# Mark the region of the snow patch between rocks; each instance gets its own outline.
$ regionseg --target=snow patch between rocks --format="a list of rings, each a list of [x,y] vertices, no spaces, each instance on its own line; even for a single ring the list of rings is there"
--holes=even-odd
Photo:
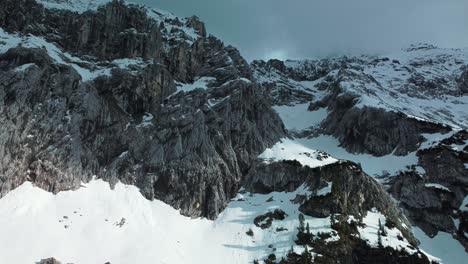
[[[272,148],[267,149],[261,154],[258,157],[268,163],[286,160],[295,160],[299,162],[304,166],[308,166],[312,168],[317,167],[324,166],[333,163],[337,162],[337,159],[331,157],[326,153],[315,150],[313,150],[302,145],[297,142],[290,139],[284,138],[279,142],[275,144]]]
[[[442,190],[445,191],[450,192],[452,191],[448,188],[440,184],[434,183],[427,183],[426,182],[425,187],[429,188],[433,188]]]
[[[198,79],[195,82],[187,84],[182,83],[178,83],[177,86],[177,92],[183,91],[185,92],[189,92],[194,90],[198,88],[203,89],[207,89],[210,82],[216,80],[216,78],[210,77],[202,77]]]

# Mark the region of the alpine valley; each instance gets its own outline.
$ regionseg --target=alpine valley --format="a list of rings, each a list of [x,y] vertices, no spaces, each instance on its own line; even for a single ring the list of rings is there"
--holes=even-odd
[[[416,44],[393,54],[332,57],[312,60],[258,60],[248,63],[237,49],[208,34],[203,23],[196,17],[180,18],[168,12],[118,0],[0,0],[0,263],[79,264],[109,263],[204,264],[278,263],[407,264],[468,264],[468,49],[443,49],[427,44]]]

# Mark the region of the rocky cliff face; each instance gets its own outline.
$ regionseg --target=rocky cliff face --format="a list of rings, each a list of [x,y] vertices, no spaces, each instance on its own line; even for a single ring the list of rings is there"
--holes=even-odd
[[[314,168],[303,166],[297,161],[284,161],[269,163],[259,163],[251,170],[244,184],[246,191],[262,193],[276,191],[286,191],[295,190],[304,183],[312,193],[303,196],[299,195],[291,202],[299,204],[299,211],[305,215],[318,219],[330,217],[331,221],[330,227],[332,231],[328,233],[311,234],[298,232],[296,243],[300,245],[307,245],[314,256],[308,259],[314,263],[432,263],[430,259],[420,252],[414,250],[418,243],[408,228],[409,222],[381,185],[362,171],[358,164],[346,161],[341,161],[325,166]],[[277,257],[274,253],[266,259],[264,263],[304,263],[307,258],[307,253],[298,254],[291,250],[286,257]],[[367,235],[366,229],[372,226],[371,217],[381,214],[386,217],[374,220],[381,224],[383,238],[375,237],[378,243],[373,246],[372,238]]]
[[[468,188],[467,169],[465,163],[468,163],[468,158],[465,145],[468,139],[468,133],[465,131],[461,131],[430,148],[418,151],[419,163],[425,170],[424,175],[414,171],[404,172],[392,179],[390,193],[400,201],[401,207],[405,209],[410,218],[414,220],[423,230],[432,236],[434,236],[440,231],[451,233],[467,248],[466,225],[466,216],[465,199]]]
[[[92,12],[77,13],[66,10],[50,10],[31,0],[18,2],[5,0],[0,17],[5,42],[1,44],[6,52],[0,56],[0,109],[2,124],[0,131],[1,144],[0,185],[1,194],[5,194],[28,179],[48,191],[57,192],[76,188],[96,176],[114,183],[118,180],[139,186],[148,199],[157,198],[181,209],[184,214],[214,218],[238,190],[239,184],[254,158],[263,150],[285,135],[283,125],[266,100],[262,90],[253,82],[248,65],[234,48],[224,46],[222,42],[211,36],[207,38],[203,24],[194,17],[182,20],[134,5],[113,1]],[[191,85],[184,85],[196,79],[208,80]],[[189,86],[198,89],[182,89]]]

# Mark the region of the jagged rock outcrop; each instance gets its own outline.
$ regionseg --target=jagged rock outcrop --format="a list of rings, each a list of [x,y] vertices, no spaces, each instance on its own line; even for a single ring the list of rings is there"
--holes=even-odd
[[[299,210],[306,215],[320,218],[331,217],[333,231],[338,240],[326,240],[332,237],[328,234],[319,234],[306,243],[313,252],[317,254],[313,259],[315,263],[432,263],[422,252],[412,253],[388,247],[372,247],[362,240],[361,228],[366,226],[365,217],[371,212],[379,212],[386,217],[385,227],[391,229],[395,228],[401,232],[401,240],[406,239],[410,244],[410,249],[414,250],[418,243],[408,228],[409,222],[381,184],[364,173],[358,165],[352,162],[342,161],[321,167],[313,168],[302,166],[297,160],[268,163],[259,162],[251,171],[243,184],[247,191],[266,193],[277,191],[286,191],[297,188],[305,182],[307,188],[311,191],[311,195],[302,199]],[[275,259],[280,263],[303,263],[304,254],[300,255],[290,252],[285,259]],[[319,191],[331,185],[331,189],[324,194]]]
[[[54,258],[48,258],[46,259],[42,259],[38,262],[35,264],[60,264],[62,263]]]
[[[468,94],[468,69],[465,69],[463,73],[461,75],[458,80],[458,85],[459,89],[462,94]]]
[[[363,172],[359,165],[349,161],[342,161],[321,167],[313,168],[306,166],[302,166],[299,162],[291,161],[283,161],[269,164],[263,163],[259,163],[251,169],[243,185],[247,191],[262,193],[267,193],[275,191],[285,191],[297,189],[301,185],[305,183],[312,192],[316,191],[327,186],[327,183],[331,183],[331,193],[324,195],[313,195],[305,200],[300,207],[300,211],[307,215],[318,217],[327,217],[333,214],[364,216],[368,210],[375,208],[391,219],[395,222],[402,222],[398,225],[401,229],[401,224],[408,224],[406,219],[387,193],[381,184]],[[411,237],[411,240],[416,244],[415,238]],[[411,235],[408,230],[406,234]]]
[[[51,192],[74,189],[96,176],[107,180],[113,184],[118,181],[138,186],[148,199],[157,198],[181,210],[185,215],[215,218],[236,193],[251,163],[259,153],[286,135],[282,122],[271,109],[264,93],[252,80],[249,66],[234,48],[225,46],[213,36],[207,37],[202,23],[196,18],[181,20],[119,1],[113,1],[93,11],[79,13],[66,10],[50,10],[31,0],[12,1],[1,0],[0,25],[6,32],[8,38],[28,42],[30,37],[15,34],[33,34],[43,38],[44,48],[33,48],[29,43],[21,47],[6,43],[8,51],[0,56],[0,143],[0,194],[4,194],[28,180]],[[210,79],[207,89],[178,90],[177,86],[204,77]]]
[[[354,238],[350,232],[349,235],[349,241],[352,241],[353,249],[346,248],[337,243],[333,243],[333,245],[317,243],[313,243],[316,248],[324,249],[325,253],[313,259],[313,263],[325,264],[332,263],[361,264],[372,264],[376,263],[389,264],[399,263],[400,264],[436,264],[437,262],[431,260],[423,254],[411,254],[393,249],[389,247],[383,248],[372,248],[358,239]],[[307,257],[304,253],[300,255],[296,253],[290,253],[286,258],[279,260],[278,264],[298,264],[305,263],[311,259],[311,256]],[[325,248],[330,248],[332,245],[336,250],[332,251]],[[265,259],[265,263],[276,263],[274,262],[269,262]]]
[[[377,156],[383,156],[388,154],[401,155],[406,155],[410,152],[416,151],[425,140],[422,134],[426,133],[430,134],[435,133],[446,133],[451,130],[449,127],[442,125],[410,118],[401,113],[388,111],[382,108],[369,107],[365,106],[361,107],[355,107],[360,98],[352,94],[342,92],[340,88],[336,88],[337,90],[321,102],[312,103],[310,108],[314,109],[316,105],[327,105],[329,114],[321,124],[321,128],[324,133],[332,135],[340,141],[342,146],[352,153],[367,153]]]
[[[454,232],[456,228],[451,217],[452,212],[456,207],[451,203],[456,201],[455,200],[451,191],[445,189],[434,187],[425,186],[424,178],[416,173],[406,172],[408,173],[402,173],[396,180],[390,191],[400,203],[400,206],[407,209],[407,215],[430,235],[433,236],[440,230],[446,232]]]
[[[463,130],[443,140],[438,144],[427,149],[420,150],[416,153],[419,157],[419,165],[425,170],[424,175],[414,171],[403,172],[391,180],[389,192],[399,201],[400,205],[405,211],[409,218],[430,236],[434,236],[440,231],[451,233],[468,249],[468,239],[466,236],[466,209],[460,208],[468,192],[468,170],[465,164],[468,163],[468,156],[465,149],[463,148],[468,140],[468,133]],[[455,224],[454,219],[456,219],[459,224]]]
[[[276,220],[284,220],[286,213],[280,209],[275,209],[275,210],[262,215],[258,216],[254,219],[254,224],[258,227],[265,229],[271,227],[273,221]]]
[[[264,194],[274,192],[284,192],[282,191],[292,192],[307,181],[307,185],[313,189],[326,186],[325,181],[316,175],[314,170],[308,167],[302,165],[297,161],[286,160],[282,162],[275,162],[270,164],[258,163],[251,167],[243,183],[243,187],[248,191],[256,193],[260,193]]]

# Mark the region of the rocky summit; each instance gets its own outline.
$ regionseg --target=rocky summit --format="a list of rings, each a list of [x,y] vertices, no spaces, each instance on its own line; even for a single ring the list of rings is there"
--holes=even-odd
[[[467,263],[468,252],[468,50],[439,48],[428,44],[418,44],[386,56],[349,56],[309,60],[254,60],[249,64],[236,48],[207,33],[204,23],[196,17],[181,18],[165,11],[119,0],[0,0],[0,263],[272,263],[409,263]]]

